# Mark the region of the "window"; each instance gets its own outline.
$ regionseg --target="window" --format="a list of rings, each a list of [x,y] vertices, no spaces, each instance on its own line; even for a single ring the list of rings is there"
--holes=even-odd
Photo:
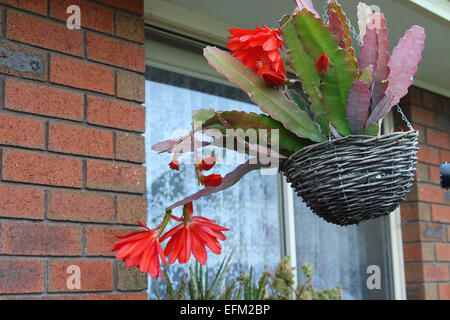
[[[394,299],[394,277],[391,247],[391,225],[388,217],[364,223],[359,226],[341,227],[329,224],[313,214],[286,184],[280,175],[264,175],[256,171],[248,175],[236,185],[225,191],[202,199],[194,203],[195,212],[217,221],[231,230],[226,233],[228,239],[223,244],[223,255],[216,256],[208,250],[208,267],[211,272],[217,269],[224,256],[234,251],[232,262],[233,276],[237,275],[253,266],[257,274],[268,268],[272,268],[286,255],[290,255],[298,271],[298,282],[304,282],[300,270],[303,263],[312,263],[314,270],[314,285],[318,288],[342,285],[345,299]],[[201,54],[204,44],[199,44],[194,40],[153,29],[148,31],[147,49],[148,53],[146,89],[146,147],[147,185],[149,205],[148,220],[151,225],[158,224],[166,206],[198,190],[192,166],[181,166],[179,172],[169,171],[168,164],[171,160],[171,155],[152,152],[150,146],[160,141],[181,136],[186,132],[175,133],[176,129],[189,129],[193,110],[208,108],[223,110],[235,109],[254,112],[260,112],[258,107],[252,104],[241,90],[233,87],[208,66]],[[369,290],[366,283],[368,276],[367,269],[371,264],[380,267],[381,290]],[[173,264],[169,270],[170,276],[179,279],[182,270],[187,270],[185,265]],[[214,167],[215,172],[225,174],[237,165],[223,165]],[[156,297],[152,294],[155,283],[150,281],[149,290],[151,299]],[[233,155],[227,150],[227,157]]]
[[[208,249],[208,268],[212,271],[217,270],[223,258],[233,253],[232,268],[234,276],[238,276],[241,272],[246,271],[252,266],[258,275],[268,268],[274,268],[281,258],[279,241],[277,175],[264,175],[256,170],[246,176],[239,184],[227,190],[194,202],[194,211],[199,214],[218,221],[218,223],[230,229],[226,234],[228,238],[223,245],[223,254],[217,257]],[[180,136],[178,129],[190,129],[192,110],[207,108],[226,110],[238,109],[248,111],[258,111],[257,107],[248,101],[247,95],[239,89],[182,74],[182,69],[177,73],[154,67],[147,67],[146,93],[148,98],[146,104],[146,141],[147,149],[155,143]],[[148,223],[155,225],[160,222],[165,207],[200,189],[196,182],[193,166],[181,165],[179,172],[169,170],[168,164],[171,160],[171,154],[158,154],[147,150],[147,181],[149,208]],[[168,272],[177,280],[182,271],[187,271],[186,267],[175,263]],[[225,174],[233,169],[238,164],[214,166],[215,173]],[[226,158],[233,157],[233,152],[227,151]],[[179,211],[174,213],[181,215]]]

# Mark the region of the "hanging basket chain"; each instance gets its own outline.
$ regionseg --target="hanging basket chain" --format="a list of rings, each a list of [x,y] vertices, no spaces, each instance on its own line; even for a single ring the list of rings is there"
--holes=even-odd
[[[360,47],[362,44],[361,40],[358,33],[357,34],[356,30],[351,23],[350,19],[348,17],[344,11],[343,9],[342,11],[347,17],[347,23],[349,27],[352,38],[357,42]],[[325,2],[324,11],[323,18],[322,18],[325,24],[328,24],[329,22],[328,11],[328,4],[332,2],[337,2],[338,4],[338,1],[334,0],[327,0],[326,4]]]

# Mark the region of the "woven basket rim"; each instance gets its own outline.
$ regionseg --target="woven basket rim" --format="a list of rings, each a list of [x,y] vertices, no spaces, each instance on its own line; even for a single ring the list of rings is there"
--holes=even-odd
[[[290,156],[288,158],[284,159],[283,163],[288,163],[297,153],[302,152],[307,152],[313,149],[327,144],[330,145],[337,142],[344,142],[347,140],[354,140],[359,138],[361,142],[370,142],[392,136],[403,136],[408,135],[412,133],[419,134],[419,131],[415,130],[411,130],[407,131],[396,131],[386,134],[377,136],[361,135],[352,135],[346,136],[339,138],[332,139],[307,146],[298,150]]]

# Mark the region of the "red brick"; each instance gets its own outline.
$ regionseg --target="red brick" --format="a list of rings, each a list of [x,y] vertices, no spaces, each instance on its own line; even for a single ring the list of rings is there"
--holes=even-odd
[[[86,251],[87,255],[92,256],[108,256],[113,257],[117,252],[112,252],[112,245],[120,240],[115,237],[117,236],[121,236],[137,231],[134,229],[125,229],[102,227],[86,227]]]
[[[420,133],[418,138],[419,144],[426,144],[426,131],[425,127],[417,125],[418,124],[412,124],[413,128]],[[409,131],[409,127],[408,129],[407,125],[404,131]]]
[[[439,299],[442,300],[450,300],[450,284],[439,284]]]
[[[84,27],[102,32],[112,34],[114,33],[114,18],[113,20],[114,13],[113,9],[91,2],[89,2],[82,0],[50,0],[50,16],[61,20],[66,21],[69,16],[67,13],[67,8],[71,5],[77,5],[80,7],[81,19],[81,26]]]
[[[141,103],[145,101],[145,76],[132,72],[125,71],[120,69],[117,73],[117,97],[121,98],[134,101],[141,102]]]
[[[145,167],[136,165],[128,165],[120,163],[108,162],[91,160],[87,160],[86,165],[86,183],[88,188],[93,189],[119,191],[134,193],[146,193],[146,180]]]
[[[125,263],[119,262],[117,265],[117,281],[116,286],[119,291],[123,291],[127,292],[132,291],[138,291],[142,292],[148,288],[148,274],[140,272],[139,268],[133,267],[134,268],[127,267]]]
[[[148,300],[148,296],[149,295],[141,293],[143,294],[112,294],[92,295],[87,295],[87,300]]]
[[[450,134],[442,131],[439,131],[431,129],[427,129],[427,141],[430,145],[446,149],[450,149]]]
[[[147,199],[140,197],[123,196],[119,196],[117,202],[117,222],[124,224],[137,225],[139,221],[145,224],[147,219]]]
[[[420,201],[430,202],[441,203],[445,203],[444,192],[439,186],[429,185],[423,184],[419,184],[418,187],[418,197]]]
[[[67,90],[55,88],[49,86],[37,85],[21,81],[7,80],[5,84],[5,107],[8,109],[55,117],[74,120],[83,120],[83,107],[84,101],[83,94]]]
[[[0,294],[29,293],[41,293],[44,289],[44,268],[43,261],[19,259],[10,259],[0,258]]]
[[[427,221],[431,219],[431,205],[426,203],[419,202],[417,203],[404,203],[400,206],[402,221],[424,220]]]
[[[142,17],[139,17],[134,15],[128,14],[124,12],[118,11],[116,15],[116,36],[132,41],[143,44],[145,40],[144,21]]]
[[[423,145],[419,145],[419,149],[417,155],[420,162],[422,162],[436,165],[440,165],[440,160],[439,149],[431,148],[427,147]]]
[[[113,158],[114,156],[113,135],[111,131],[86,127],[75,125],[70,125],[63,123],[52,122],[49,126],[49,150],[66,153],[105,158]]]
[[[66,27],[66,24],[53,22],[46,19],[38,18],[31,15],[10,11],[9,10],[7,21],[7,38],[40,47],[78,56],[84,56],[83,39],[83,32],[80,30],[71,30]]]
[[[440,150],[440,162],[450,162],[450,151],[442,150]]]
[[[404,258],[405,262],[433,261],[434,259],[434,255],[433,244],[425,243],[404,243],[403,246],[404,254]]]
[[[82,164],[81,160],[66,157],[20,151],[8,150],[3,150],[2,176],[3,180],[58,186],[75,187],[82,187]]]
[[[407,202],[413,202],[411,201],[417,202],[418,200],[418,187],[416,182],[411,188],[410,191],[407,195],[406,199],[404,200]]]
[[[450,261],[450,244],[442,244],[436,243],[438,244],[435,244],[436,253],[436,257],[438,261]]]
[[[407,283],[412,282],[422,282],[424,278],[423,271],[423,264],[418,263],[415,264],[405,264],[405,279]]]
[[[447,264],[441,264],[426,263],[422,264],[405,264],[405,272],[406,282],[413,282],[436,281],[447,281],[449,278],[448,268]]]
[[[44,219],[44,193],[42,189],[24,187],[20,187],[4,185],[0,185],[0,216],[6,217],[19,218],[40,219]]]
[[[44,149],[45,145],[45,129],[44,122],[41,120],[34,119],[2,113],[0,113],[0,144],[33,148],[38,149]]]
[[[445,226],[441,224],[435,223],[416,222],[412,222],[403,225],[402,227],[403,241],[407,242],[412,241],[445,241]]]
[[[89,59],[115,66],[123,67],[131,70],[143,72],[145,71],[145,51],[143,47],[134,45],[108,37],[103,36],[92,33],[87,33],[87,55]]]
[[[89,123],[110,127],[123,129],[132,131],[143,132],[145,131],[145,109],[139,105],[113,100],[100,98],[92,96],[88,96],[87,101],[87,117]]]
[[[47,0],[35,0],[31,1],[23,0],[0,0],[0,3],[8,5],[15,8],[20,8],[29,11],[37,13],[43,15],[47,15]]]
[[[423,107],[412,106],[411,112],[412,118],[411,120],[415,122],[416,123],[424,124],[429,126],[433,126],[433,127],[437,126],[437,115],[435,112],[422,108]]]
[[[423,105],[423,90],[419,88],[415,87],[410,87],[408,91],[408,93],[406,97],[405,97],[408,102],[408,103],[418,105]]]
[[[423,105],[428,108],[433,109],[435,109],[437,105],[439,100],[438,98],[439,96],[433,93],[428,91],[424,91],[423,94]]]
[[[145,139],[143,136],[136,134],[117,132],[116,135],[116,159],[140,163],[145,163]]]
[[[448,116],[449,114],[450,116],[450,98],[443,96],[438,96],[438,102],[437,104],[440,112],[441,112]]]
[[[96,291],[111,291],[113,288],[113,276],[112,263],[107,261],[91,261],[73,260],[69,261],[63,260],[65,261],[51,261],[49,264],[49,292],[57,292]],[[67,289],[67,281],[71,274],[67,272],[68,267],[73,265],[80,267],[80,279],[81,289]]]
[[[429,174],[428,165],[423,163],[417,163],[416,167],[415,178],[416,181],[429,182],[430,179]]]
[[[430,182],[440,185],[440,167],[429,166],[429,176]]]
[[[142,16],[144,12],[144,7],[143,0],[124,1],[120,0],[96,0],[99,2],[121,9],[137,14]]]
[[[37,62],[36,66],[38,66],[31,71],[23,71],[28,70],[17,66],[18,65],[8,66],[4,65],[0,65],[0,73],[16,76],[22,78],[27,78],[42,81],[46,81],[48,72],[48,54],[40,50],[35,49],[31,49],[22,45],[13,44],[13,43],[2,40],[0,43],[0,47],[4,48],[4,49],[15,53],[24,54],[30,58],[31,55],[31,61]],[[40,67],[41,63],[43,67]]]
[[[107,94],[114,95],[115,80],[114,72],[112,69],[91,63],[58,55],[51,55],[50,72],[50,78],[51,82],[77,88],[89,90]]]
[[[56,294],[53,294],[49,295],[28,295],[12,296],[4,297],[3,300],[33,300],[31,301],[40,300],[48,301],[59,300],[85,300],[83,295],[76,295],[62,294],[64,295]]]
[[[448,265],[446,264],[424,264],[424,280],[427,281],[448,281],[449,279],[449,274]]]
[[[66,226],[24,222],[20,223],[14,222],[2,222],[1,227],[1,243],[2,253],[14,255],[30,255],[53,256],[72,256],[81,255],[82,247],[82,235],[81,228],[77,226]]]
[[[432,205],[432,213],[433,221],[443,222],[446,223],[450,223],[450,206],[436,205]]]
[[[76,221],[97,222],[112,223],[114,219],[114,198],[109,195],[73,191],[51,190],[49,193],[48,215],[49,219]]]
[[[408,284],[406,287],[407,295],[407,299],[410,300],[436,300],[438,299],[437,290],[437,285],[435,284],[421,283],[419,284]]]

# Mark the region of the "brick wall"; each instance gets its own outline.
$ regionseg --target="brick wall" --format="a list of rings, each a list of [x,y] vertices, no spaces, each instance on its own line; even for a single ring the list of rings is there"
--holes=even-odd
[[[0,108],[0,299],[52,299],[56,298],[79,299],[146,299],[146,276],[115,261],[109,245],[115,241],[114,235],[127,233],[135,229],[137,219],[145,223],[147,203],[143,196],[146,190],[144,159],[144,141],[141,134],[146,129],[143,106],[145,85],[143,73],[145,69],[143,9],[143,1],[94,0],[0,0]],[[66,26],[68,5],[80,5],[82,30],[69,30]],[[79,266],[81,271],[81,290],[69,290],[66,285],[69,265]]]
[[[401,212],[403,224],[402,228],[404,245],[405,273],[407,285],[407,293],[408,299],[450,299],[450,192],[440,188],[440,164],[445,161],[450,161],[450,99],[418,88],[411,88],[407,97],[403,99],[401,105],[416,129],[420,130],[420,149],[418,153],[419,162],[417,166],[416,183],[406,201],[401,207]]]

